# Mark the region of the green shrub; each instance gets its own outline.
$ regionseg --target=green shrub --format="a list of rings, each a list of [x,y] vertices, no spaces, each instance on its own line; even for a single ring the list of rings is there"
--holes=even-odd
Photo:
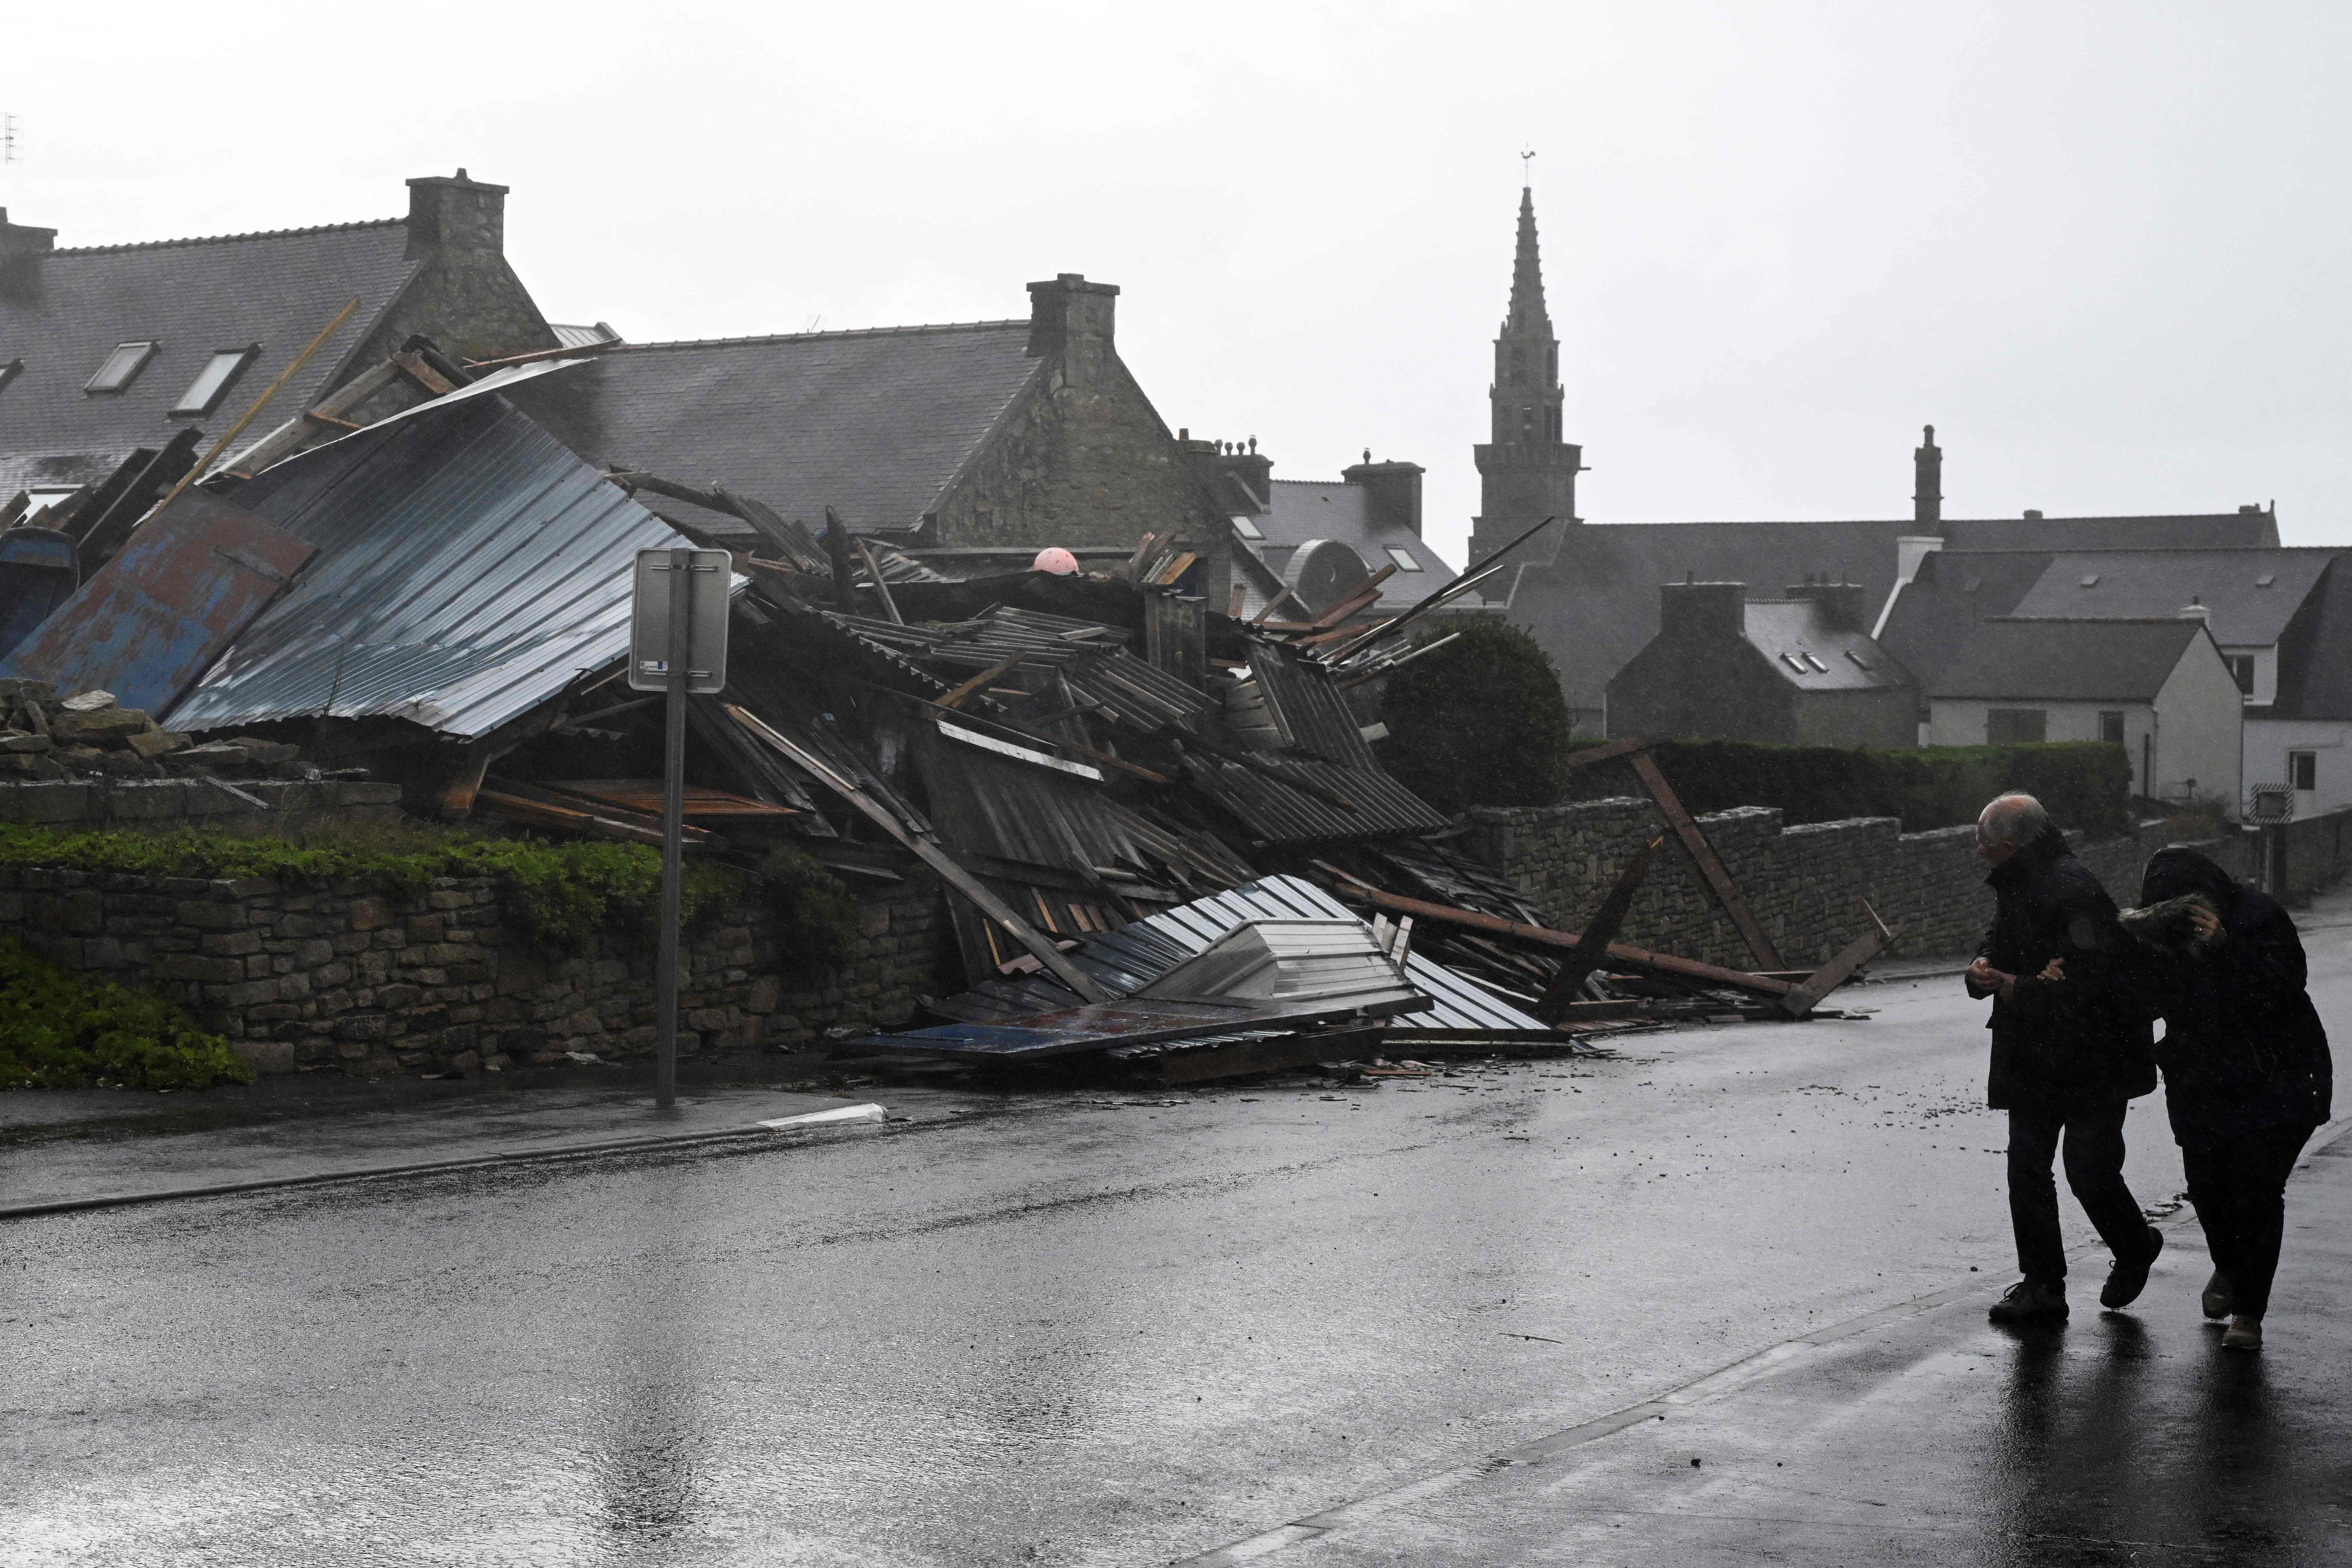
[[[2130,761],[2122,747],[2100,742],[1894,749],[1785,747],[1731,742],[1659,742],[1647,748],[1685,806],[1696,815],[1746,805],[1779,806],[1790,825],[1866,816],[1898,816],[1906,833],[1973,823],[1986,802],[2011,790],[2034,795],[2062,826],[2105,838],[2129,831]],[[1578,799],[1641,793],[1624,763],[1607,763],[1571,772],[1569,791]]]
[[[100,978],[37,958],[12,936],[0,937],[0,1089],[114,1086],[158,1089],[201,1089],[220,1082],[251,1082],[254,1070],[234,1054],[226,1040],[205,1031],[182,1009],[152,994],[127,990]]]
[[[761,862],[757,873],[768,902],[781,919],[780,944],[783,962],[797,973],[809,975],[839,970],[855,958],[861,931],[855,896],[840,879],[810,857],[786,847],[778,847]]]
[[[1465,619],[1421,632],[1414,646],[1424,647],[1458,632],[1458,640],[1417,658],[1388,679],[1382,719],[1390,733],[1378,751],[1383,766],[1409,788],[1442,808],[1457,811],[1475,805],[1544,805],[1558,802],[1563,791],[1571,721],[1553,661],[1527,632],[1497,619]]]

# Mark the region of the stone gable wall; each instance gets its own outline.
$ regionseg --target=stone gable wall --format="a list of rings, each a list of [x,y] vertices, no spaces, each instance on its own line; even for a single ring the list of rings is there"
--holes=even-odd
[[[544,955],[506,921],[497,883],[488,879],[438,879],[425,893],[403,898],[354,879],[297,888],[266,880],[215,880],[33,868],[0,871],[0,926],[44,957],[178,1001],[263,1072],[330,1065],[367,1075],[551,1061],[575,1049],[610,1058],[650,1052],[655,1036],[655,944],[638,936],[608,931],[590,957]],[[730,1046],[784,1047],[907,1018],[918,994],[952,988],[952,952],[940,887],[925,874],[858,895],[862,933],[856,958],[839,973],[810,977],[787,963],[775,916],[762,908],[739,909],[689,930],[682,952],[680,1052]]]
[[[1972,954],[1991,915],[1993,902],[1969,826],[1906,835],[1895,818],[1869,818],[1785,827],[1779,808],[1746,807],[1697,818],[1735,887],[1790,968],[1818,966],[1866,928],[1865,899],[1888,924],[1903,928],[1895,952],[1908,957]],[[1632,856],[1652,838],[1665,837],[1620,932],[1621,941],[1740,969],[1756,963],[1653,801],[1633,796],[1544,807],[1475,810],[1471,847],[1512,879],[1556,926],[1577,931],[1597,908]],[[2166,841],[2161,823],[2147,823],[2137,836],[2091,843],[2070,835],[2081,858],[2121,903],[2131,901],[2146,858]]]

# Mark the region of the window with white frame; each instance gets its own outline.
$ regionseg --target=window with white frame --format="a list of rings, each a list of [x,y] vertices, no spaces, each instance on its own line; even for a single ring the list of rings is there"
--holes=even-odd
[[[154,354],[159,345],[155,341],[144,340],[118,343],[83,389],[89,394],[117,394],[127,388]]]
[[[210,414],[258,353],[257,345],[239,349],[217,350],[210,355],[202,370],[169,412],[174,416],[202,416]]]
[[[1400,546],[1391,545],[1385,551],[1401,572],[1423,572],[1423,567],[1409,550]]]
[[[2299,792],[2316,791],[2316,752],[2308,751],[2297,751],[2288,752],[2288,772],[2291,785]]]

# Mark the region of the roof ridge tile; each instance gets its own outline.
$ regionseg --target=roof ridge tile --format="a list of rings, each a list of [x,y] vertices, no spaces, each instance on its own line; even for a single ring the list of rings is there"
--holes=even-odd
[[[116,254],[299,237],[405,226],[408,218],[401,216],[317,226],[109,245],[58,247],[44,254],[51,258]]]
[[[828,331],[745,335],[700,339],[618,342],[596,351],[602,357],[669,349],[708,348],[973,331],[983,329],[1027,328],[1032,324],[1026,317],[964,322],[936,323],[838,330]]]

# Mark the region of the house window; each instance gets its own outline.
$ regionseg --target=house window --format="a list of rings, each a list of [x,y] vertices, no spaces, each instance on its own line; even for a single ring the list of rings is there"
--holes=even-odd
[[[1234,514],[1232,518],[1233,526],[1236,533],[1244,540],[1255,542],[1264,542],[1265,536],[1247,514]]]
[[[202,416],[210,414],[258,353],[258,344],[241,349],[215,351],[192,384],[169,411],[173,416]]]
[[[0,390],[5,390],[22,372],[23,363],[20,357],[0,363]]]
[[[2242,693],[2250,696],[2253,694],[2255,687],[2255,658],[2252,655],[2227,655],[2226,659],[2231,675]]]
[[[2098,715],[2100,742],[2120,745],[2126,743],[2125,713],[2120,710],[2101,710]]]
[[[2046,740],[2047,710],[2021,709],[1989,709],[1987,714],[1987,744],[2037,743]]]
[[[1387,552],[1401,572],[1420,572],[1425,569],[1410,552],[1402,547],[1393,545],[1386,547]]]
[[[118,343],[85,387],[86,394],[119,393],[127,387],[155,353],[159,344],[153,341],[136,341]]]
[[[2288,752],[2288,771],[2292,786],[2298,791],[2316,791],[2316,752],[2305,751]]]

